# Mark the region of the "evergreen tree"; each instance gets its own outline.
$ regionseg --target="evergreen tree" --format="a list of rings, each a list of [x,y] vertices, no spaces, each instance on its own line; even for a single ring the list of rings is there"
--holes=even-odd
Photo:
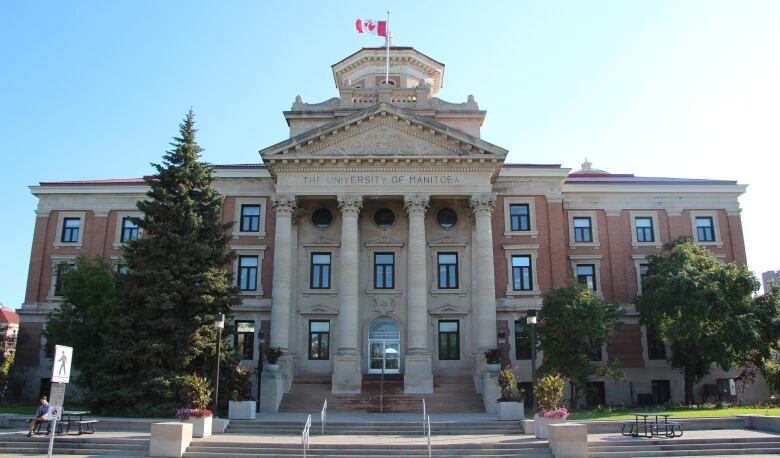
[[[233,224],[221,222],[222,197],[212,187],[213,167],[199,161],[201,150],[195,139],[194,116],[191,110],[180,125],[180,133],[163,159],[162,164],[153,164],[158,173],[149,180],[148,199],[137,203],[144,217],[134,219],[141,232],[141,237],[128,243],[122,255],[129,272],[122,276],[119,326],[115,328],[116,340],[103,359],[111,369],[104,372],[101,383],[114,388],[113,397],[103,400],[115,410],[133,414],[154,414],[169,415],[181,402],[178,395],[181,377],[193,374],[211,377],[215,359],[216,332],[213,325],[215,313],[228,314],[232,306],[239,304],[240,298],[225,267],[235,258],[229,249],[227,231]],[[232,373],[230,366],[225,368],[225,373]]]

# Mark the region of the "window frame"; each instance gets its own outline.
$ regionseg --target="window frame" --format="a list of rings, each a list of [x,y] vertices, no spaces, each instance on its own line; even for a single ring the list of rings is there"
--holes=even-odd
[[[713,210],[706,211],[696,210],[692,210],[690,213],[692,237],[694,244],[706,246],[715,246],[719,248],[723,247],[723,241],[719,223],[719,210]],[[714,240],[710,241],[699,241],[698,238],[697,218],[705,218],[705,217],[709,218],[712,223],[712,229]]]
[[[255,350],[254,352],[255,344],[255,337],[257,330],[256,322],[253,320],[236,320],[234,323],[236,327],[236,332],[234,333],[233,346],[240,356],[241,361],[254,360]],[[239,325],[244,323],[252,323],[252,332],[238,332]],[[249,356],[247,359],[245,351],[247,348],[247,335],[251,335],[248,344],[249,351]],[[242,340],[243,348],[239,348],[240,335],[244,335]]]
[[[512,274],[511,281],[513,291],[533,291],[534,287],[533,277],[534,279],[532,255],[528,254],[514,254],[510,256],[512,264],[511,269]],[[515,258],[527,258],[528,262],[528,266],[515,266],[514,263]],[[525,269],[528,271],[528,285],[522,285],[523,281],[523,277],[522,273]],[[521,270],[520,271],[519,279],[521,284],[519,288],[515,281],[515,269]]]
[[[468,244],[447,240],[446,241],[428,242],[429,251],[428,276],[430,283],[430,287],[429,294],[434,297],[443,294],[456,294],[459,296],[464,296],[468,293],[464,285],[470,284],[471,278],[470,269],[463,266],[464,259],[469,263],[473,262],[473,252],[467,258],[465,250]],[[457,274],[458,288],[454,289],[443,289],[439,288],[439,278],[438,257],[439,253],[456,253],[458,264]]]
[[[123,229],[124,219],[132,217],[139,218],[143,218],[143,213],[135,211],[119,211],[116,213],[115,230],[113,245],[114,248],[120,248],[127,243],[123,239]],[[143,232],[139,225],[137,232],[137,238],[142,238]]]
[[[648,247],[647,246],[659,248],[662,246],[662,240],[661,233],[659,229],[659,220],[657,211],[630,211],[629,214],[631,229],[631,246],[634,247]],[[652,237],[652,241],[640,241],[638,235],[638,228],[636,221],[640,218],[649,218],[651,222],[650,229]]]
[[[514,321],[514,340],[515,350],[514,359],[520,361],[528,361],[532,360],[533,354],[533,344],[531,341],[530,333],[528,328],[527,317],[523,317]],[[523,342],[522,348],[527,348],[527,358],[525,352],[521,353],[520,351],[521,347],[521,338],[528,342]],[[523,337],[518,330],[518,324],[522,324],[523,333]]]
[[[51,255],[51,276],[49,292],[46,300],[60,300],[64,297],[56,293],[61,293],[58,289],[58,277],[60,274],[59,270],[61,265],[68,265],[75,268],[77,255]]]
[[[460,320],[454,319],[439,319],[437,322],[437,335],[438,357],[439,361],[457,361],[461,359],[460,332]],[[441,327],[442,323],[453,323],[457,326],[455,331],[446,331],[442,332]],[[455,347],[454,349],[455,357],[451,357],[447,355],[453,351],[445,352],[445,350],[451,350],[450,346],[452,343],[451,336],[454,336],[454,343]],[[442,346],[442,336],[446,336],[448,337],[445,348]]]
[[[541,294],[538,282],[538,276],[537,262],[539,245],[535,244],[524,244],[522,245],[503,245],[506,260],[507,268],[506,272],[507,278],[505,295],[508,297],[512,296],[537,295]],[[531,271],[531,289],[525,290],[514,290],[512,258],[516,256],[529,256],[531,259],[530,265]]]
[[[645,326],[644,328],[647,357],[648,361],[667,361],[668,353],[666,347],[666,343],[661,340],[649,327]],[[651,352],[651,347],[654,350]],[[661,348],[662,350],[658,352]]]
[[[140,227],[136,224],[132,222],[132,216],[123,216],[121,220],[120,238],[120,242],[123,243],[134,240],[138,239],[140,232]],[[133,234],[128,237],[125,236],[128,230]],[[126,227],[127,222],[134,225],[132,227]]]
[[[510,232],[526,232],[530,231],[530,213],[529,204],[525,203],[509,203]],[[513,208],[525,209],[524,215],[522,211],[518,216],[513,213]],[[517,228],[515,225],[516,220],[515,217],[517,217]]]
[[[332,325],[329,319],[308,319],[307,348],[307,352],[308,360],[315,361],[324,361],[330,359],[330,349],[331,337],[330,337]],[[313,331],[311,326],[315,323],[327,323],[328,327],[328,331]],[[312,345],[313,341],[312,337],[316,334],[317,338],[319,351],[317,355],[312,354]],[[326,344],[323,357],[322,352],[322,335],[327,335]]]
[[[459,268],[460,259],[458,251],[440,251],[436,253],[436,281],[437,289],[442,290],[456,290],[460,289]],[[455,255],[455,260],[454,264],[450,263],[442,264],[441,260],[441,256],[448,256],[451,255]],[[442,286],[441,267],[446,266],[445,286]],[[451,271],[449,267],[454,266],[454,285],[450,284]]]
[[[508,238],[519,235],[526,235],[532,238],[538,238],[539,233],[537,228],[535,208],[535,197],[503,196],[504,224],[504,236]],[[511,207],[517,205],[523,205],[527,206],[528,212],[528,230],[514,230],[512,224]]]
[[[578,247],[588,247],[597,248],[601,246],[599,239],[599,234],[598,211],[590,211],[572,210],[567,213],[569,239],[569,247],[575,249]],[[590,225],[591,241],[587,242],[580,242],[576,241],[575,218],[590,218]]]
[[[240,218],[239,223],[240,225],[239,232],[244,233],[260,233],[261,223],[262,205],[258,203],[245,203],[240,205]],[[246,215],[244,210],[257,208],[257,215]],[[248,219],[250,228],[245,228],[244,224]],[[257,228],[252,230],[252,222],[256,222]]]
[[[268,197],[256,196],[258,197],[248,197],[236,198],[234,204],[233,227],[232,236],[235,240],[240,237],[256,237],[260,239],[266,238],[266,229],[268,202]],[[260,206],[258,227],[259,231],[242,231],[242,216],[244,206]]]
[[[243,296],[245,300],[251,301],[248,303],[259,305],[259,298],[264,296],[262,276],[266,245],[231,245],[231,249],[235,252],[236,256],[233,262],[233,286],[239,289],[239,295]],[[256,290],[240,290],[240,257],[257,257]]]
[[[601,281],[601,263],[603,256],[601,255],[569,255],[572,268],[573,280],[579,281],[577,273],[577,266],[582,265],[593,265],[594,267],[595,281],[594,281],[596,293],[603,297],[603,289]]]
[[[592,218],[588,216],[575,216],[573,219],[573,223],[574,237],[575,243],[593,243],[593,225]],[[587,221],[587,226],[577,226],[577,221]],[[577,239],[582,235],[582,241]],[[587,238],[585,237],[587,234]]]
[[[83,246],[84,235],[86,230],[86,211],[60,211],[58,215],[58,222],[53,244],[56,247],[74,247],[80,250]],[[79,226],[76,241],[62,242],[65,229],[65,220],[69,220],[75,219],[79,219]]]
[[[710,243],[715,241],[714,222],[712,216],[697,216],[695,218],[696,238],[697,242],[704,243]],[[702,226],[697,223],[701,220],[707,220],[710,224],[707,226]],[[709,236],[703,239],[702,240],[702,235]],[[704,228],[707,231],[699,231]]]
[[[258,255],[245,255],[238,255],[237,285],[240,292],[257,292],[259,280],[258,276],[260,269],[260,261]],[[254,270],[254,287],[243,288],[243,282],[245,275],[250,275],[248,282],[251,281],[251,271]],[[245,266],[241,264],[244,259],[254,259],[257,264],[253,266]]]
[[[395,260],[396,256],[394,252],[390,251],[375,251],[372,253],[373,265],[373,289],[378,290],[395,290],[396,266]],[[392,256],[392,264],[379,264],[377,260],[377,256]],[[384,281],[388,265],[391,269],[390,276],[390,283],[389,287]],[[379,280],[378,273],[381,266],[383,273],[382,278],[384,283],[380,286],[377,282],[378,278]]]
[[[309,290],[331,290],[333,281],[332,271],[333,261],[333,253],[326,251],[311,251],[309,258]],[[315,286],[315,266],[327,266],[327,276],[323,276],[323,270],[320,270],[320,275],[318,275],[320,284],[319,286]],[[315,256],[324,256],[327,255],[329,260],[328,264],[315,264],[314,259]],[[322,286],[322,280],[327,277],[327,286]]]

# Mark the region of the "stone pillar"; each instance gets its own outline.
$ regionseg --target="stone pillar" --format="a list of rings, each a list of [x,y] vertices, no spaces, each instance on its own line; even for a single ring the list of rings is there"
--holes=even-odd
[[[489,192],[471,195],[470,202],[475,217],[476,229],[476,241],[474,248],[477,253],[477,281],[478,289],[471,295],[476,319],[477,339],[477,371],[484,370],[484,350],[497,348],[496,317],[496,299],[491,215],[495,207],[496,195]]]
[[[271,324],[271,347],[278,347],[287,352],[289,345],[289,313],[291,297],[291,267],[292,263],[291,254],[291,241],[292,219],[296,206],[295,196],[287,194],[276,194],[271,197],[271,202],[276,215],[273,267]]]
[[[336,338],[337,346],[332,377],[332,393],[339,394],[360,393],[362,381],[360,356],[358,350],[358,277],[359,273],[358,258],[359,245],[358,224],[358,216],[362,206],[362,196],[349,194],[338,195],[338,205],[342,215],[342,231],[339,255],[339,299],[340,303]]]
[[[428,293],[427,256],[425,226],[425,216],[429,203],[429,195],[423,194],[406,194],[403,201],[409,217],[407,286],[407,347],[405,359],[404,389],[406,393],[433,393],[433,383],[431,354],[428,348],[428,312],[427,299]]]
[[[271,197],[271,202],[276,214],[274,249],[272,291],[271,328],[270,345],[281,349],[283,354],[278,361],[279,366],[279,372],[284,379],[291,383],[293,375],[292,360],[289,355],[289,341],[292,263],[291,246],[292,220],[296,205],[295,195],[285,194],[276,194]],[[275,402],[270,399],[262,399],[274,395],[271,390],[261,391],[261,405],[271,405]]]

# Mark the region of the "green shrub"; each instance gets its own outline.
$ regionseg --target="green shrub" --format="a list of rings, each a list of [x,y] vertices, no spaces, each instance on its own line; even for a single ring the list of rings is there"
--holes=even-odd
[[[194,374],[182,377],[181,398],[185,405],[194,409],[207,409],[211,401],[212,389],[210,383],[205,377],[201,377]]]
[[[553,411],[558,408],[558,405],[563,398],[564,390],[564,381],[559,374],[548,374],[538,379],[534,387],[534,392],[537,404],[537,409],[540,413],[548,411]]]
[[[498,382],[502,391],[502,397],[498,400],[499,402],[503,401],[518,402],[522,401],[522,393],[518,388],[518,381],[516,375],[508,368],[501,371],[498,376]]]

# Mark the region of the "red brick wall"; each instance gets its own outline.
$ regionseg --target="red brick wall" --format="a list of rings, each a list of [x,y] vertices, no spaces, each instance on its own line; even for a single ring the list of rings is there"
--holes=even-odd
[[[644,364],[643,351],[641,341],[641,328],[639,324],[623,324],[608,343],[607,350],[610,362],[616,359],[620,361],[624,368],[644,368]]]

